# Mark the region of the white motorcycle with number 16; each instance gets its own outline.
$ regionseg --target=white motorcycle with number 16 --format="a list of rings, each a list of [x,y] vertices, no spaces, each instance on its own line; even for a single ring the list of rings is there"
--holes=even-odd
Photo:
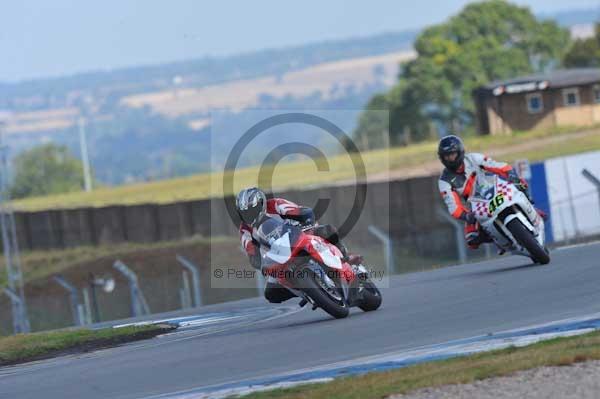
[[[517,189],[515,185],[494,174],[484,173],[477,177],[475,192],[469,200],[472,211],[483,230],[492,238],[494,242],[501,250],[530,257],[535,263],[546,264],[550,261],[549,253],[545,246],[544,221],[535,209],[525,194]]]

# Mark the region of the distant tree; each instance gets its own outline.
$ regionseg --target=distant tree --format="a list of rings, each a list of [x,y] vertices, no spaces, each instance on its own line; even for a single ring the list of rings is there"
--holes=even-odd
[[[83,181],[83,170],[81,162],[70,153],[67,147],[53,144],[46,144],[21,153],[15,159],[15,177],[10,189],[11,198],[20,198],[68,192],[82,189]]]
[[[387,132],[389,132],[389,115],[387,111],[390,105],[386,95],[382,94],[377,94],[368,103],[365,111],[361,113],[358,123],[357,130],[362,133],[359,138],[362,141],[355,143],[360,150],[367,150],[374,146],[380,147],[384,144],[381,141],[380,137]],[[373,143],[373,140],[377,140],[377,143]]]
[[[600,67],[600,23],[596,23],[595,28],[595,36],[589,38],[576,40],[571,47],[565,56],[564,61],[564,65],[571,68],[576,67]]]
[[[396,142],[403,141],[420,140],[430,136],[432,122],[452,131],[459,132],[473,123],[474,107],[471,90],[490,81],[548,69],[559,64],[570,40],[567,30],[560,28],[554,21],[538,21],[528,8],[519,7],[502,0],[491,0],[467,5],[461,12],[444,23],[426,28],[413,43],[418,57],[404,65],[398,84],[384,96],[390,111],[390,132]],[[374,134],[361,123],[355,134]],[[372,101],[382,102],[379,97]]]

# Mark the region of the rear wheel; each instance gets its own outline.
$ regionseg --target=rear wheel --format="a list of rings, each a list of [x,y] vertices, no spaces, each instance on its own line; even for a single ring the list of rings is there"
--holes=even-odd
[[[302,290],[314,301],[316,305],[335,318],[343,318],[347,317],[349,313],[349,309],[338,287],[332,287],[320,276],[311,270],[306,269],[304,275],[306,276],[303,280],[304,287]]]
[[[515,218],[509,222],[506,226],[518,243],[528,251],[532,260],[537,263],[546,264],[550,262],[550,258],[546,249],[538,243],[534,236],[523,224],[519,219]]]
[[[361,282],[359,287],[359,291],[362,296],[362,299],[358,307],[365,312],[377,310],[380,306],[382,302],[382,298],[381,294],[379,290],[373,282],[367,279],[363,282]]]

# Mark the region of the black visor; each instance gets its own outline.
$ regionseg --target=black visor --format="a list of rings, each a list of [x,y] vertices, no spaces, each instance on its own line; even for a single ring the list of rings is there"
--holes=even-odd
[[[262,206],[258,206],[250,207],[245,210],[240,210],[239,212],[240,216],[244,223],[249,224],[253,224],[260,214],[262,210]]]

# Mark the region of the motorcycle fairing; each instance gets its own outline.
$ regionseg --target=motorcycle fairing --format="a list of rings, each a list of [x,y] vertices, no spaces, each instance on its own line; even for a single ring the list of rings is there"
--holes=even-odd
[[[475,193],[469,200],[472,211],[481,226],[493,239],[500,248],[528,256],[528,252],[518,244],[506,226],[513,218],[518,218],[534,235],[537,241],[543,246],[545,241],[544,230],[544,221],[537,213],[526,195],[520,191],[511,183],[495,175],[486,173],[477,182]],[[506,216],[503,223],[497,218],[503,213],[509,212],[510,214]]]

